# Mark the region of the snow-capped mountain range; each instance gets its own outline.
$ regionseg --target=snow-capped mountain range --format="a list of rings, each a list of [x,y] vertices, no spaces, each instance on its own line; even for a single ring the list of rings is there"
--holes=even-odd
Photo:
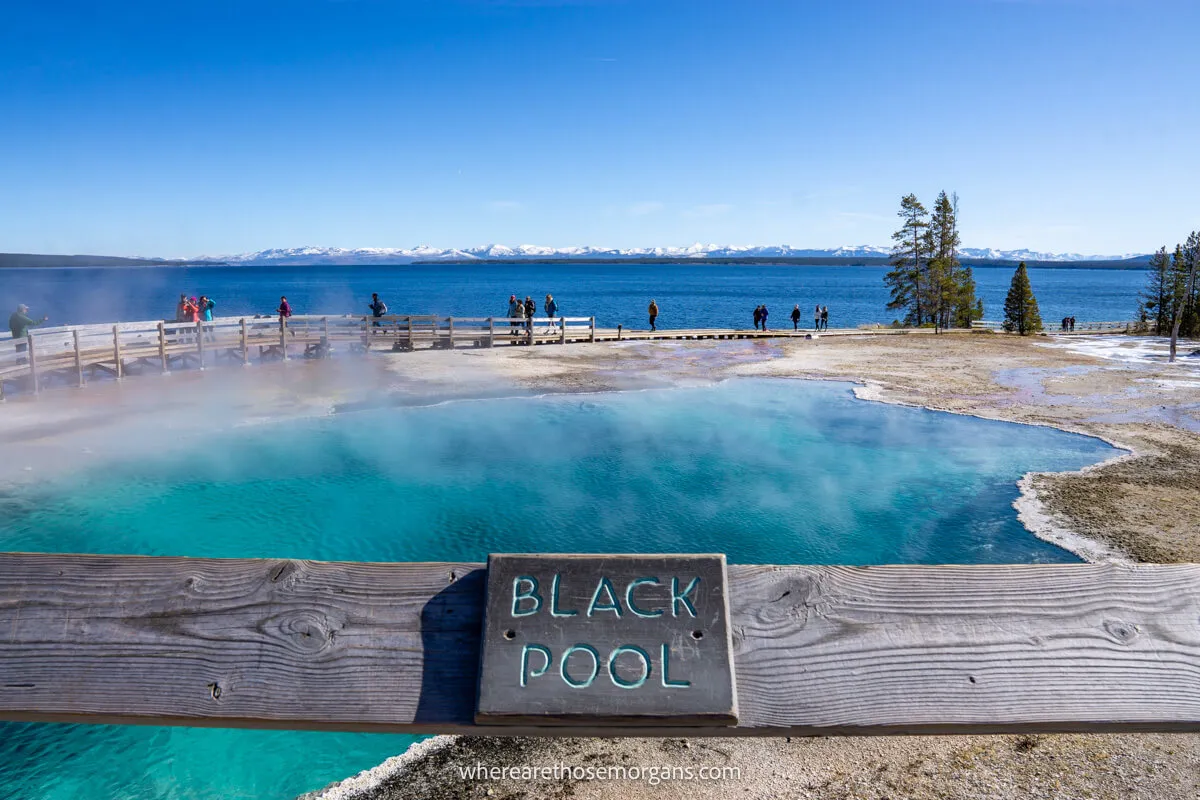
[[[341,265],[400,264],[417,261],[513,259],[560,259],[587,258],[591,259],[666,258],[736,258],[740,257],[843,258],[888,256],[891,248],[869,245],[817,249],[786,246],[735,246],[697,243],[687,247],[613,248],[586,246],[560,248],[532,245],[513,247],[497,244],[462,249],[421,246],[413,248],[346,248],[313,246],[293,248],[278,248],[232,255],[197,257],[195,261],[217,261],[230,264],[263,265],[267,264],[296,265],[337,264]],[[1000,250],[989,248],[962,248],[959,257],[997,260],[1060,261],[1123,260],[1140,254],[1108,255],[1090,255],[1049,253],[1026,250]]]

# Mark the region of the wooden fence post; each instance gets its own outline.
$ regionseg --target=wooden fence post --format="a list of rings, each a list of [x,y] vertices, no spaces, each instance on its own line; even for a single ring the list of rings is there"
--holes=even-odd
[[[72,331],[73,337],[75,364],[77,373],[78,385],[81,389],[84,385],[84,379],[78,328]]]
[[[31,332],[27,332],[27,345],[33,394],[38,395],[40,390],[36,359],[34,337]]]
[[[560,316],[560,344],[566,344],[566,335],[565,318]]]
[[[495,339],[494,318],[490,316],[488,318],[488,327],[489,334],[488,347],[494,347]]]
[[[323,327],[323,357],[331,357],[331,350],[329,326],[328,317],[322,317]]]
[[[169,369],[169,365],[166,347],[165,322],[159,322],[157,326],[158,336],[159,351],[161,366],[161,373],[166,374]]]
[[[370,346],[371,331],[372,323],[370,319],[364,316],[363,321],[363,344],[364,352],[369,352]]]
[[[249,364],[247,325],[245,318],[240,318],[240,342],[243,365]]]
[[[122,380],[124,376],[123,369],[123,363],[121,353],[119,333],[119,329],[118,325],[113,325],[112,329],[114,346],[114,356],[116,371],[115,375],[118,380]]]
[[[407,344],[409,350],[415,350],[415,345],[413,341],[413,325],[412,318],[410,315],[407,319],[408,339]]]
[[[288,360],[287,349],[287,318],[281,314],[280,319],[280,344],[282,360],[286,361]]]
[[[595,316],[589,318],[589,324],[590,334],[589,341],[593,343],[596,341],[596,335]]]
[[[449,349],[454,349],[454,331],[453,316],[447,318],[448,322],[448,331]]]
[[[205,366],[204,339],[204,333],[202,323],[197,319],[196,326],[197,352],[199,360],[199,367],[202,371]]]

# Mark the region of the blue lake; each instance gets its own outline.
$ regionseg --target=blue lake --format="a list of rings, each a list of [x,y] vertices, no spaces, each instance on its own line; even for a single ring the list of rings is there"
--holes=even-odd
[[[254,427],[201,439],[192,448],[148,461],[110,463],[105,468],[0,495],[0,550],[368,560],[483,560],[490,551],[724,552],[740,563],[938,563],[1071,562],[1076,557],[1031,535],[1016,520],[1017,479],[1028,470],[1071,470],[1105,459],[1116,451],[1099,440],[1052,430],[857,401],[846,384],[777,380],[736,380],[709,387],[622,393],[452,402],[436,406],[382,409]],[[404,736],[0,724],[0,797],[286,798],[353,774],[405,749],[412,739]]]
[[[22,302],[59,324],[172,318],[179,293],[215,297],[218,315],[270,314],[285,294],[297,313],[366,313],[371,293],[379,292],[393,313],[465,316],[505,315],[510,293],[540,299],[552,292],[566,316],[596,316],[601,326],[646,327],[645,310],[652,297],[660,305],[660,328],[752,327],[752,310],[762,302],[768,305],[772,327],[786,327],[792,306],[800,304],[803,324],[811,325],[813,305],[828,305],[832,328],[890,322],[899,315],[886,309],[888,294],[882,281],[887,267],[668,264],[530,264],[452,265],[93,269],[0,269],[0,308],[9,309]],[[1073,314],[1080,322],[1132,320],[1145,276],[1142,270],[1032,269],[1029,276],[1047,325]],[[1012,268],[975,268],[979,297],[984,301],[986,320],[1001,320]]]

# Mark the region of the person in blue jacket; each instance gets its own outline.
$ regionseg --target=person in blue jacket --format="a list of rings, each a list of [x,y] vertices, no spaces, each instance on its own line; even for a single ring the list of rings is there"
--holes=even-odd
[[[206,296],[201,295],[199,302],[199,312],[201,320],[210,324],[213,320],[213,310],[215,306],[214,301]],[[213,333],[213,326],[207,323],[204,327],[206,341],[212,341],[216,338]]]

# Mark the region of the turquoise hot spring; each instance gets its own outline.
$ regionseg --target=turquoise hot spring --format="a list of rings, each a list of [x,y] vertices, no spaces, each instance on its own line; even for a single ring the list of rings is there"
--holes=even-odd
[[[316,418],[280,420],[178,440],[149,458],[114,459],[39,482],[0,488],[0,550],[375,561],[484,561],[489,552],[723,552],[734,563],[1037,563],[1078,561],[1076,555],[1032,535],[1017,519],[1018,480],[1029,471],[1073,471],[1118,453],[1103,441],[1061,431],[858,400],[849,384],[781,379],[737,379],[710,385],[623,392],[477,399],[349,411]],[[352,775],[403,751],[415,738],[397,735],[0,723],[0,798],[288,798]]]

